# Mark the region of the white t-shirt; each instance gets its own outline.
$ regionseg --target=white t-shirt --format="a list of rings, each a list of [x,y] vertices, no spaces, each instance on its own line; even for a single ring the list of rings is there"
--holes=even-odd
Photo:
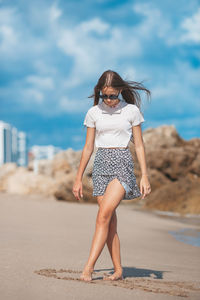
[[[92,107],[87,111],[83,124],[88,127],[96,128],[95,139],[95,147],[127,147],[128,143],[132,138],[132,126],[135,126],[145,121],[139,109],[135,104],[131,104],[127,103],[123,100],[119,100],[121,101],[114,107],[110,107],[103,101]]]

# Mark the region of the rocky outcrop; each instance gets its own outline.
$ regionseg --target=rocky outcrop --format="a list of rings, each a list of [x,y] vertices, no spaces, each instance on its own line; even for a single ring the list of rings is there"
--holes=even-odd
[[[149,179],[151,186],[151,192],[142,202],[145,209],[153,209],[165,211],[175,211],[183,214],[187,213],[196,214],[200,214],[200,166],[200,139],[194,138],[188,141],[183,140],[178,134],[174,126],[164,125],[154,129],[150,128],[143,132],[143,138],[145,145],[146,158],[149,174]],[[135,161],[135,172],[138,179],[140,179],[140,168],[133,148],[132,150]]]
[[[195,176],[188,173],[186,176],[181,176],[178,181],[170,182],[161,186],[157,189],[153,190],[152,194],[147,197],[144,207],[149,209],[153,209],[165,211],[180,212],[178,213],[185,214],[187,213],[192,214],[200,214],[200,178]]]
[[[179,136],[174,126],[164,125],[156,128],[149,128],[143,132],[143,137],[150,182],[152,191],[142,202],[139,198],[135,199],[145,209],[165,210],[183,213],[200,214],[200,143],[200,139],[196,138],[186,141]],[[58,200],[73,201],[77,201],[72,192],[72,189],[83,150],[76,151],[70,148],[56,154],[53,160],[39,160],[37,168],[37,175],[34,171],[34,163],[30,162],[27,168],[19,167],[12,163],[4,164],[0,169],[0,190],[10,193],[25,194],[37,193],[47,195],[52,195]],[[92,197],[92,170],[96,149],[94,149],[83,176],[83,202],[96,202],[95,197]],[[134,162],[134,170],[139,186],[141,173],[138,160],[134,149],[134,145],[131,141],[129,145],[133,156]]]
[[[38,161],[37,169],[37,173],[34,172],[34,162],[32,161],[29,163],[27,168],[23,167],[19,167],[14,163],[6,163],[0,167],[0,191],[15,194],[39,194],[48,196],[53,195],[58,200],[73,201],[77,201],[72,192],[73,184],[75,180],[77,170],[80,162],[82,151],[75,151],[70,148],[69,150],[59,152],[55,155],[53,160],[47,160],[43,159]],[[93,163],[95,153],[93,153],[84,173],[83,180],[83,191],[84,196],[81,200],[84,202],[96,202],[95,198],[91,196],[92,192],[92,179],[91,179]]]
[[[56,188],[56,183],[54,179],[52,177],[45,175],[37,174],[39,175],[32,173],[34,172],[27,171],[27,169],[23,167],[18,167],[15,172],[6,177],[2,183],[2,190],[13,194],[29,194],[36,193],[50,195],[55,192]]]

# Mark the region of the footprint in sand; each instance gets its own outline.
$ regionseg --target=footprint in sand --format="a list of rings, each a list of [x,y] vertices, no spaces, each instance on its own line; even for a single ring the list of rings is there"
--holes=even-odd
[[[152,279],[145,279],[144,277],[140,278],[141,277],[133,278],[126,278],[124,275],[124,279],[120,280],[114,281],[109,280],[109,281],[102,280],[104,275],[109,275],[104,272],[100,270],[93,272],[92,278],[92,282],[85,282],[81,281],[79,277],[80,277],[81,271],[77,271],[69,269],[62,269],[58,270],[54,269],[40,269],[33,272],[39,275],[48,277],[52,277],[56,279],[68,280],[72,280],[79,281],[83,283],[92,284],[110,285],[114,286],[129,289],[139,289],[143,291],[157,293],[168,294],[173,296],[188,297],[190,296],[190,292],[200,292],[200,283],[196,282],[176,281],[165,281],[162,279],[155,279],[151,276]]]

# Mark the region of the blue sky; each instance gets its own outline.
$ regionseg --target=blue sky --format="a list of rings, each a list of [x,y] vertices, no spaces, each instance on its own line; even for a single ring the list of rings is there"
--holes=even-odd
[[[47,145],[51,144],[65,149],[70,147],[76,150],[82,149],[85,140],[86,130],[83,126],[83,122],[86,112],[93,104],[93,99],[89,98],[98,79],[105,70],[110,69],[115,70],[125,79],[137,81],[144,80],[143,84],[152,91],[152,98],[150,104],[147,100],[145,93],[141,93],[142,101],[142,111],[144,115],[145,121],[142,125],[143,130],[150,127],[154,128],[163,124],[174,125],[181,137],[187,140],[194,137],[200,137],[200,8],[200,2],[195,0],[133,1],[108,1],[102,0],[62,1],[36,0],[32,1],[22,0],[0,0],[0,119],[11,124],[21,130],[27,132],[29,139],[29,146],[36,145]]]

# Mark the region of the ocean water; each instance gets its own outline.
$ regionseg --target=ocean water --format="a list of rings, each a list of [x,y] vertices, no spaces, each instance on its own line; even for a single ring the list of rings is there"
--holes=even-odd
[[[131,209],[137,210],[149,214],[153,214],[161,218],[164,218],[174,220],[179,222],[185,225],[185,226],[189,225],[193,225],[197,227],[195,228],[190,228],[186,227],[176,231],[168,231],[168,233],[174,237],[177,240],[186,244],[192,245],[198,247],[200,247],[200,215],[190,214],[186,214],[183,216],[179,213],[168,211],[150,210],[152,211],[141,209],[141,205],[140,207],[137,203],[135,205],[131,203]]]
[[[192,245],[198,247],[200,247],[200,229],[184,228],[181,229],[177,231],[168,231],[175,239],[181,242]]]

